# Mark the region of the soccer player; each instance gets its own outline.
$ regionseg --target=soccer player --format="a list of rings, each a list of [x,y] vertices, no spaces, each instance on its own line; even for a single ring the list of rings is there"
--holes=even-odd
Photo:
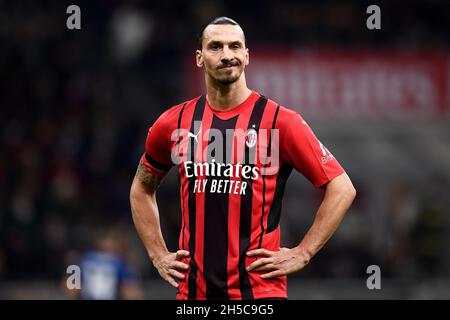
[[[122,255],[120,246],[116,239],[122,235],[117,227],[111,226],[103,227],[96,232],[95,242],[93,248],[83,254],[81,258],[81,284],[82,290],[79,291],[81,299],[90,300],[135,299],[142,299],[143,295],[139,275],[135,272],[134,268]]]
[[[244,299],[287,298],[287,275],[301,270],[331,237],[354,199],[356,192],[348,176],[329,150],[319,141],[299,113],[284,107],[247,87],[244,70],[249,63],[249,53],[242,28],[231,18],[219,17],[208,24],[202,31],[196,56],[196,65],[205,70],[206,94],[172,107],[163,113],[149,129],[144,151],[131,187],[130,196],[133,220],[150,258],[162,277],[178,290],[176,299]],[[316,187],[324,189],[324,196],[312,226],[295,248],[280,248],[280,215],[285,184],[293,168],[302,174]],[[168,252],[160,227],[156,191],[164,176],[175,165],[179,171],[182,220],[178,252]]]

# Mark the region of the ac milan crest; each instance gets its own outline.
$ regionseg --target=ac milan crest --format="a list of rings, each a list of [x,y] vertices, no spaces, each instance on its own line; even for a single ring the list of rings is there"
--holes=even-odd
[[[257,141],[257,133],[255,129],[249,129],[247,132],[245,139],[246,144],[248,148],[251,148],[255,146]]]

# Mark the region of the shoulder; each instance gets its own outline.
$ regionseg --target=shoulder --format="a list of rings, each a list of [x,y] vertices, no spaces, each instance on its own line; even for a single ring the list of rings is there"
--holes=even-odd
[[[296,111],[291,108],[283,106],[280,106],[277,119],[277,126],[281,127],[285,127],[290,125],[292,123],[299,120],[299,119],[303,121],[303,119],[299,112]]]
[[[176,126],[179,118],[182,112],[187,109],[194,108],[196,103],[201,96],[192,99],[172,106],[165,110],[158,118],[155,123],[171,127],[172,126]]]
[[[276,115],[276,120],[275,127],[278,129],[282,129],[286,128],[295,120],[299,120],[303,121],[303,119],[299,112],[289,107],[284,106],[271,99],[268,98],[267,107],[270,111]]]

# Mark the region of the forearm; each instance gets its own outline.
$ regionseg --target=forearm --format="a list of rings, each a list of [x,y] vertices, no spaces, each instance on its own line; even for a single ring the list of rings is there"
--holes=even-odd
[[[336,178],[336,181],[332,180],[326,188],[324,198],[318,210],[313,224],[301,242],[295,249],[308,261],[321,249],[334,233],[354,200],[356,193],[350,180],[346,174],[343,175]]]
[[[145,165],[141,162],[138,167],[137,171],[130,190],[130,201],[133,220],[138,233],[146,248],[149,256],[153,264],[163,279],[167,281],[174,287],[178,287],[177,281],[185,279],[185,275],[181,272],[188,270],[189,266],[180,260],[189,257],[189,252],[184,250],[178,250],[175,254],[168,251],[163,238],[160,225],[159,214],[156,198],[156,191],[163,178],[159,175],[153,174],[147,170]]]
[[[152,261],[155,259],[168,252],[161,230],[159,215],[159,212],[156,200],[156,190],[148,190],[137,177],[134,178],[130,193],[130,201],[132,213],[132,216],[135,226],[140,237],[143,242],[149,256]]]

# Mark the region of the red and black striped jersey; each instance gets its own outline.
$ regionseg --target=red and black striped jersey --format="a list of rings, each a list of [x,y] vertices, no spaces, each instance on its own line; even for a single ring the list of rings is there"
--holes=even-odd
[[[150,173],[164,175],[172,166],[176,165],[179,171],[182,224],[179,240],[179,248],[190,252],[190,257],[183,260],[190,266],[185,280],[179,282],[178,299],[254,299],[272,297],[287,297],[287,276],[270,279],[261,279],[261,272],[247,272],[246,267],[258,258],[245,256],[247,251],[259,248],[275,251],[280,250],[280,228],[279,224],[283,197],[286,182],[293,168],[302,174],[316,187],[320,187],[345,171],[329,151],[316,137],[308,125],[297,112],[279,105],[254,91],[242,104],[224,111],[212,109],[204,95],[171,108],[164,112],[149,129],[142,161]]]

